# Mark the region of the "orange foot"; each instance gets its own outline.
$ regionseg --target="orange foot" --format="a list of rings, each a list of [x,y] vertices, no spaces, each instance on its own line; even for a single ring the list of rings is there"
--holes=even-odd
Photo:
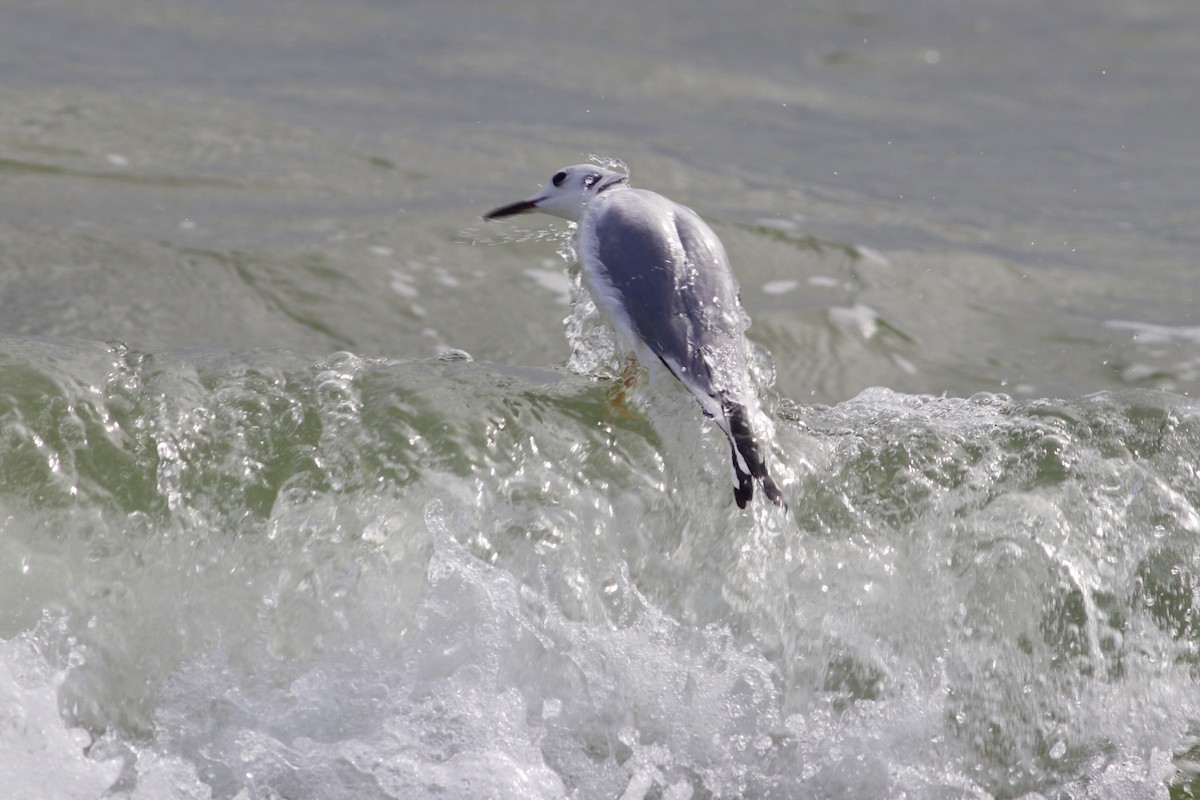
[[[609,404],[618,416],[629,419],[634,418],[636,415],[624,406],[628,390],[636,383],[641,371],[641,367],[634,354],[630,354],[626,358],[621,371],[620,382],[616,384],[609,398]]]

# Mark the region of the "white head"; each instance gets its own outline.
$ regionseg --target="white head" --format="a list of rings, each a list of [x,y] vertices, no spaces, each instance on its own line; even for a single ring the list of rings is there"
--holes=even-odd
[[[593,198],[606,190],[627,186],[627,175],[590,164],[580,164],[563,168],[554,174],[538,194],[531,198],[498,208],[485,215],[484,219],[493,219],[536,210],[573,221],[578,221]]]

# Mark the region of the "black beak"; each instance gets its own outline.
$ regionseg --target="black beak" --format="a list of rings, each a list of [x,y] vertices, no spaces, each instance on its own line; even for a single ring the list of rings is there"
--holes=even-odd
[[[484,220],[491,220],[523,213],[529,212],[537,209],[536,201],[532,200],[523,200],[509,205],[497,208],[484,215]]]

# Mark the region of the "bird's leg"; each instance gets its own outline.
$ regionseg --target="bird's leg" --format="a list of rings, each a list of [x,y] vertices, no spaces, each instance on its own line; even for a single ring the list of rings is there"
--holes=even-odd
[[[641,366],[635,354],[631,353],[626,356],[621,372],[622,385],[626,389],[631,388],[641,374]]]
[[[621,414],[631,416],[624,406],[627,392],[636,382],[641,372],[641,367],[635,355],[630,353],[625,358],[620,375],[620,382],[615,385],[609,397],[609,404]]]

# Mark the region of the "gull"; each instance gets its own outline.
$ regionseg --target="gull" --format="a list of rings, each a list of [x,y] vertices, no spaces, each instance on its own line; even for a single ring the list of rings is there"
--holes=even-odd
[[[698,402],[704,414],[713,420],[730,442],[736,504],[744,509],[752,499],[756,480],[769,500],[786,509],[781,492],[770,475],[754,423],[758,399],[748,365],[747,320],[740,306],[739,293],[724,247],[714,232],[694,211],[654,192],[630,187],[626,175],[587,163],[559,169],[535,196],[492,210],[483,217],[491,220],[536,210],[577,223],[576,246],[584,285],[603,316],[616,333],[620,348],[648,367],[661,363]]]

